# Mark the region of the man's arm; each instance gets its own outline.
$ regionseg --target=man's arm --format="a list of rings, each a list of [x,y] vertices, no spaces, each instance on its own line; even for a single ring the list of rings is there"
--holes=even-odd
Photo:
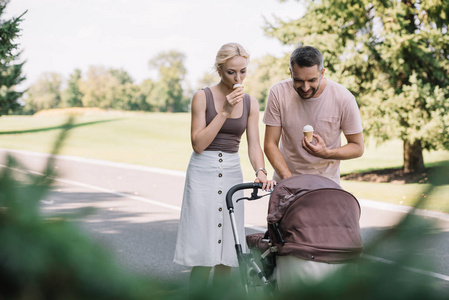
[[[344,160],[356,158],[362,156],[364,152],[364,142],[362,133],[356,133],[358,134],[346,135],[345,136],[347,140],[347,144],[341,147],[333,149],[328,149],[325,144],[323,139],[319,135],[313,134],[317,141],[316,145],[314,145],[307,140],[307,138],[304,138],[302,143],[305,150],[310,154],[317,157],[328,159]]]
[[[279,148],[279,143],[282,131],[282,127],[278,126],[270,126],[266,125],[265,131],[264,148],[264,152],[272,166],[281,179],[284,179],[292,176],[292,174],[288,167],[282,154]]]

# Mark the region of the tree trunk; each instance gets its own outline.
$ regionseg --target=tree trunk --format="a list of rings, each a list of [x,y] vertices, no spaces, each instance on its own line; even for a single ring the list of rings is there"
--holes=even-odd
[[[423,172],[425,168],[424,165],[423,154],[423,150],[421,144],[421,140],[417,140],[412,143],[408,140],[404,140],[403,147],[404,169],[404,173],[418,173]]]

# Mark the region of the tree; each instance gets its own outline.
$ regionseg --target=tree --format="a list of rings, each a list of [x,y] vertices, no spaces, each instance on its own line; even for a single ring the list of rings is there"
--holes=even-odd
[[[83,94],[80,89],[81,77],[82,74],[80,69],[76,69],[70,76],[67,82],[67,88],[63,91],[62,96],[62,106],[69,107],[79,107],[83,106],[82,103]]]
[[[158,92],[157,90],[158,84],[152,80],[150,79],[146,79],[139,85],[140,94],[139,96],[142,109],[142,110],[149,111],[157,111],[159,110],[159,106],[156,100],[160,99],[161,98],[156,96]]]
[[[271,55],[267,55],[261,58],[253,60],[250,65],[247,78],[246,78],[244,83],[246,91],[260,101],[260,109],[264,110],[269,88],[275,83],[290,77],[288,66],[288,55],[280,58]]]
[[[109,74],[113,77],[117,79],[121,85],[124,85],[128,83],[133,83],[133,79],[131,77],[128,73],[128,72],[122,69],[109,69]]]
[[[157,100],[165,104],[161,109],[163,111],[175,112],[186,111],[187,102],[184,97],[182,83],[186,74],[186,70],[184,64],[185,55],[178,51],[172,50],[172,51],[160,53],[150,60],[149,63],[150,68],[158,69],[159,75],[159,91],[158,96],[162,98]]]
[[[220,80],[220,79],[219,75],[215,72],[213,73],[209,72],[205,72],[201,78],[198,81],[197,85],[197,89],[200,89],[211,86],[219,82]]]
[[[21,107],[17,100],[24,94],[15,90],[16,86],[26,79],[22,74],[22,68],[25,62],[19,63],[15,63],[20,53],[15,53],[19,45],[13,42],[19,35],[20,30],[19,26],[26,11],[25,13],[18,17],[7,20],[0,19],[0,115],[6,115]],[[0,0],[0,17],[2,16],[9,1]]]
[[[130,102],[134,102],[133,97],[138,97],[137,86],[135,86],[131,77],[126,71],[119,69],[109,69],[99,66],[90,66],[87,72],[86,80],[81,81],[80,89],[83,94],[82,102],[83,106],[90,107],[99,107],[105,109],[130,109],[130,107],[137,107]]]
[[[141,85],[136,85],[132,83],[128,83],[122,86],[122,91],[123,98],[122,105],[121,109],[127,110],[138,111],[151,111],[151,107],[146,101],[146,96],[145,96]]]
[[[47,72],[42,74],[34,84],[32,84],[27,92],[27,110],[32,112],[36,112],[40,110],[47,109],[58,108],[61,102],[61,89],[63,81],[63,78],[61,74],[52,72]]]
[[[116,85],[120,82],[118,80],[114,80],[114,78],[104,67],[98,66],[90,66],[87,72],[87,75],[85,80],[81,82],[81,92],[83,93],[82,104],[86,107],[90,107],[111,108],[110,94],[110,86]]]
[[[136,93],[137,87],[133,83],[131,76],[125,71],[121,69],[109,69],[105,75],[105,87],[106,95],[105,104],[107,105],[102,108],[122,109],[126,110],[130,110],[130,101],[133,102],[132,98],[136,97],[137,91]]]
[[[338,1],[324,0],[314,2],[308,1],[307,13],[301,18],[290,22],[277,21],[266,26],[266,33],[277,38],[284,44],[299,45],[311,45],[320,49],[323,53],[329,73],[354,93],[359,103],[364,125],[364,131],[382,141],[395,138],[402,138],[404,151],[404,170],[407,174],[424,170],[423,149],[449,149],[449,104],[447,100],[449,96],[449,41],[448,30],[449,2],[441,0],[418,1],[414,0],[344,0]]]

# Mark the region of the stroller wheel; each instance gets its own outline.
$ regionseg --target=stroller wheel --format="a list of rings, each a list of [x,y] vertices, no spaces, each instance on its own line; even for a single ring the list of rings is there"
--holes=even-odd
[[[250,284],[254,286],[259,285],[261,285],[260,280],[258,276],[258,271],[252,268],[249,268],[248,271],[248,280]]]
[[[248,291],[254,292],[261,291],[262,287],[262,285],[259,278],[256,270],[252,268],[248,268],[247,277],[248,287]]]

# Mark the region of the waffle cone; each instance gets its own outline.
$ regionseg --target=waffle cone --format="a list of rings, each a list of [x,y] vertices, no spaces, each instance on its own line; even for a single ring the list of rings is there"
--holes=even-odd
[[[311,132],[303,132],[304,134],[307,138],[309,142],[312,142],[313,136],[313,131],[309,131]]]

